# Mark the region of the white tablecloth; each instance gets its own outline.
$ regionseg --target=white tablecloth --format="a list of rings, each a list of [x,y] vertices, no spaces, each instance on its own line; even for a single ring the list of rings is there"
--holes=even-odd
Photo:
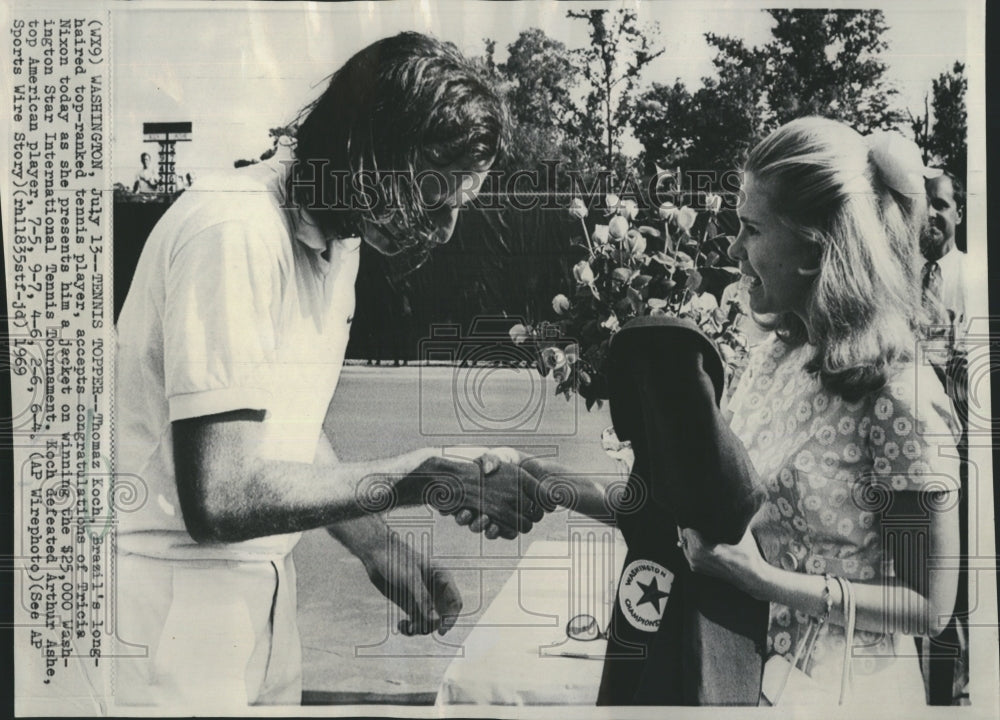
[[[460,654],[448,667],[437,696],[438,705],[467,703],[517,705],[595,705],[603,665],[604,639],[586,642],[566,639],[565,629],[568,619],[585,612],[596,617],[602,630],[608,625],[626,549],[619,533],[609,528],[584,527],[570,531],[568,541],[537,541],[530,546],[515,571],[469,635]]]

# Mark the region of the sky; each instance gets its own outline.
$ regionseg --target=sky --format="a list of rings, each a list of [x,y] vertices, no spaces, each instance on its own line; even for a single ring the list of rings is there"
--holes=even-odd
[[[381,37],[408,29],[430,33],[454,43],[467,54],[481,55],[484,51],[483,37],[497,40],[497,61],[504,60],[507,45],[523,30],[536,26],[573,49],[587,43],[586,23],[565,18],[567,9],[603,7],[636,9],[642,21],[658,21],[664,54],[647,68],[640,83],[685,81],[691,89],[698,87],[703,76],[712,74],[712,51],[704,40],[704,32],[738,36],[752,46],[768,41],[770,19],[755,2],[711,0],[699,3],[664,0],[594,3],[519,2],[507,3],[442,0],[399,0],[394,2],[304,3],[170,3],[142,2],[116,6],[114,15],[113,154],[114,180],[130,185],[144,150],[155,155],[156,145],[142,142],[143,121],[192,121],[192,141],[177,144],[177,169],[200,176],[218,168],[229,168],[236,159],[255,157],[270,146],[267,129],[290,122],[300,108],[321,91],[323,80],[355,52]],[[886,35],[891,48],[885,55],[889,79],[900,91],[900,106],[920,113],[932,79],[958,61],[981,62],[982,50],[969,45],[982,21],[979,3],[888,0],[881,5],[890,28]],[[851,6],[829,0],[813,7]]]

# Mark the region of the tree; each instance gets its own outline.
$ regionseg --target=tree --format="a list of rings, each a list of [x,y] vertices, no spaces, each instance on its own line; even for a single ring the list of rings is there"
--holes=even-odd
[[[588,24],[590,44],[575,51],[580,63],[583,79],[588,89],[583,111],[579,117],[577,130],[588,155],[594,158],[603,157],[606,169],[611,169],[621,151],[621,138],[624,131],[632,122],[635,103],[636,85],[643,68],[663,53],[663,49],[653,50],[653,41],[660,31],[656,23],[640,28],[635,12],[619,10],[609,17],[608,10],[590,10],[586,11],[569,11],[566,17],[585,20]]]
[[[667,168],[680,167],[688,175],[696,171],[713,171],[717,173],[740,166],[751,144],[763,136],[763,120],[749,99],[755,95],[756,80],[748,75],[745,83],[732,78],[725,82],[712,78],[705,78],[703,87],[692,93],[680,80],[669,86],[656,84],[640,99],[636,110],[635,133],[644,147],[643,158],[647,172],[652,172],[655,166]]]
[[[637,102],[635,132],[644,149],[645,166],[680,167],[689,175],[695,171],[713,171],[717,174],[739,166],[750,147],[765,135],[768,128],[768,112],[762,100],[767,94],[766,51],[754,48],[746,48],[740,40],[710,35],[706,38],[719,49],[713,61],[717,76],[704,78],[702,87],[692,92],[679,80],[669,86],[655,83]]]
[[[294,144],[298,127],[297,123],[293,122],[288,125],[270,128],[268,134],[272,141],[272,147],[262,153],[259,160],[268,160],[276,154],[279,145],[288,146]]]
[[[966,178],[967,166],[967,115],[965,97],[967,89],[967,80],[964,74],[964,64],[956,62],[951,71],[942,73],[932,83],[932,98],[931,105],[934,120],[933,129],[928,136],[927,147],[933,155],[935,161],[948,169],[964,183]]]
[[[242,158],[234,161],[234,168],[240,168],[255,164],[261,161],[268,160],[276,154],[279,145],[288,146],[294,144],[298,125],[294,121],[288,125],[270,128],[267,133],[272,142],[272,146],[261,153],[259,158]]]
[[[921,150],[923,163],[926,165],[932,162],[929,148],[930,136],[930,121],[929,98],[925,93],[924,102],[924,113],[921,115],[914,116],[911,110],[907,110],[908,118],[915,142]]]
[[[671,86],[655,85],[639,98],[635,134],[642,144],[647,164],[721,172],[738,166],[748,150],[779,125],[802,115],[820,115],[841,119],[864,133],[897,125],[902,115],[891,106],[897,91],[888,84],[880,54],[886,49],[884,17],[880,11],[767,10],[774,20],[771,40],[759,47],[748,47],[742,39],[706,33],[706,41],[717,50],[713,62],[717,76],[703,79],[703,86],[692,93],[679,82]]]
[[[533,167],[546,160],[569,160],[577,154],[568,140],[578,111],[571,95],[578,82],[579,71],[573,63],[571,54],[564,44],[549,37],[541,29],[533,28],[524,31],[508,47],[507,61],[498,65],[494,60],[495,41],[487,40],[486,67],[491,70],[499,81],[509,108],[512,124],[511,166],[517,168]]]
[[[508,59],[497,67],[502,77],[508,83],[507,96],[513,119],[520,125],[534,125],[564,132],[576,111],[570,92],[576,83],[579,71],[572,62],[570,53],[563,43],[549,37],[541,29],[533,28],[521,33],[515,41],[508,46]]]
[[[898,92],[885,77],[887,66],[880,56],[889,46],[883,36],[888,27],[880,10],[768,10],[777,23],[771,32],[775,39],[766,46],[767,66],[773,75],[768,86],[768,105],[774,116],[774,125],[780,125],[804,115],[821,115],[845,121],[864,135],[878,129],[891,129],[902,121],[902,114],[891,105]]]
[[[698,142],[694,130],[701,107],[683,82],[678,79],[671,85],[655,83],[637,99],[633,131],[643,144],[645,157],[651,160],[650,165],[657,164],[667,168],[688,164],[689,156]]]

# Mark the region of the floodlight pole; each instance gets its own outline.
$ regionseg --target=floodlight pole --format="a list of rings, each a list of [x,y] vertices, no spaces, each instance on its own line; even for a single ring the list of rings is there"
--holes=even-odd
[[[157,142],[159,146],[158,162],[159,174],[158,191],[172,193],[176,191],[176,175],[175,146],[177,141],[191,141],[192,127],[192,122],[157,122],[143,124],[144,142]]]

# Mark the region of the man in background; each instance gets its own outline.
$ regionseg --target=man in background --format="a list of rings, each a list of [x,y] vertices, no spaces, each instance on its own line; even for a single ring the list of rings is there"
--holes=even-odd
[[[969,704],[969,654],[966,618],[968,611],[968,512],[967,363],[964,341],[967,324],[965,269],[966,254],[956,247],[956,231],[963,221],[965,198],[963,184],[949,171],[925,180],[929,221],[919,243],[924,262],[920,275],[923,301],[931,317],[938,320],[928,328],[926,352],[954,405],[961,433],[956,447],[962,460],[960,467],[961,497],[960,501],[961,561],[962,565],[954,615],[950,624],[942,634],[930,641],[924,660],[929,703],[935,705]]]
[[[155,170],[149,166],[151,159],[149,153],[143,152],[140,158],[142,166],[141,170],[136,175],[133,187],[133,193],[151,193],[156,192],[159,180]]]
[[[959,181],[950,173],[946,171],[936,177],[926,180],[928,211],[928,224],[919,244],[924,263],[921,275],[924,303],[938,303],[943,312],[942,319],[947,319],[951,344],[960,343],[967,320],[965,294],[965,277],[964,266],[966,255],[956,248],[956,230],[963,220],[964,202],[964,189]]]

